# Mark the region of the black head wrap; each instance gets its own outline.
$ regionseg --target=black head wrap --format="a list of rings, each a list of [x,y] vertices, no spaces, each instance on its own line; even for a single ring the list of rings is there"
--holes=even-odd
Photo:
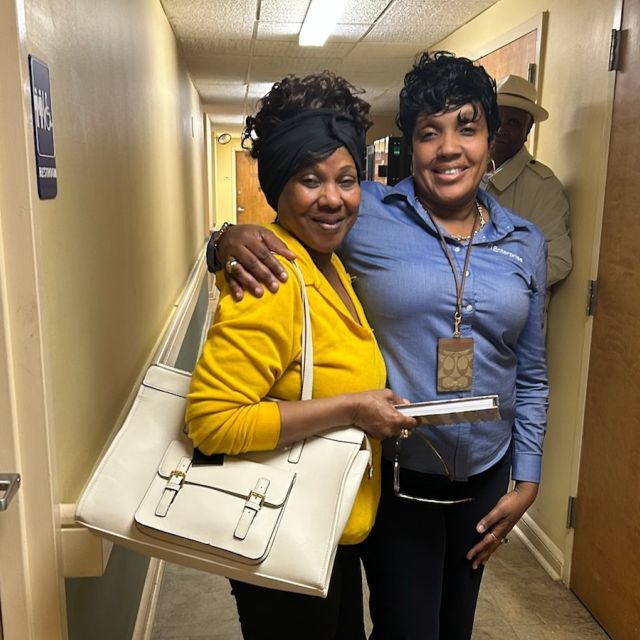
[[[302,167],[313,161],[313,154],[321,157],[329,155],[342,146],[346,147],[355,162],[359,180],[363,173],[366,149],[364,132],[361,126],[348,114],[329,109],[308,109],[301,112],[279,124],[266,139],[261,139],[258,160],[258,173],[260,185],[270,206],[276,211],[279,197],[288,180]]]

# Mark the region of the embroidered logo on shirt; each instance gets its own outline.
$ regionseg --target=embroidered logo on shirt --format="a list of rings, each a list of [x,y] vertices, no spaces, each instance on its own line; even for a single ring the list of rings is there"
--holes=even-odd
[[[490,245],[490,249],[495,252],[500,253],[516,260],[523,264],[523,258],[515,253],[508,251],[496,245]]]

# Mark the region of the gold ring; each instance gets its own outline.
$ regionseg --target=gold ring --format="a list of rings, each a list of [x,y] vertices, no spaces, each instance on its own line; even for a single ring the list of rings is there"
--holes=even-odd
[[[410,432],[408,428],[402,428],[401,431],[400,437],[404,439],[409,438],[410,436]]]
[[[228,260],[225,266],[225,271],[226,271],[228,275],[233,277],[233,272],[236,267],[239,263],[238,260],[234,259],[229,259],[231,260]]]
[[[505,541],[500,539],[491,531],[488,531],[489,535],[491,535],[498,544],[501,544]]]

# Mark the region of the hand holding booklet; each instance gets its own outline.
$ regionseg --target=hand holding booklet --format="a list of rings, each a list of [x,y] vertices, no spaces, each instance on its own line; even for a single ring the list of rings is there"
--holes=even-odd
[[[429,425],[439,425],[496,420],[500,419],[499,404],[499,399],[497,395],[490,395],[486,396],[478,396],[404,404],[395,406],[404,415],[415,417],[419,420],[420,424]]]

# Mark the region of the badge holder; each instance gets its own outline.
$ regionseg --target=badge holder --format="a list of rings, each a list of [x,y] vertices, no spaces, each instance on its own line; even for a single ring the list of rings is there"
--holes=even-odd
[[[441,244],[452,270],[456,288],[456,306],[454,314],[453,336],[449,338],[439,338],[437,349],[437,393],[471,391],[473,379],[473,358],[474,346],[472,337],[462,337],[460,333],[460,326],[462,319],[462,308],[464,288],[468,271],[473,238],[475,234],[475,221],[474,228],[469,237],[462,274],[460,278],[450,251],[440,228],[429,214],[434,225],[438,232]]]

